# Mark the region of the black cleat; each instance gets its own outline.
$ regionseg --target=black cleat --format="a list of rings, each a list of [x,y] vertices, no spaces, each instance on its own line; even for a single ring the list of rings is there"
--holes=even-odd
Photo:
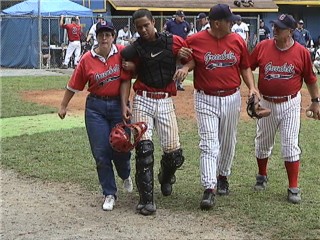
[[[212,189],[206,189],[203,194],[203,195],[200,205],[201,210],[209,210],[214,206],[215,202],[215,195]]]
[[[217,184],[217,191],[218,195],[228,195],[229,193],[229,184],[227,178],[223,178],[219,179],[218,177]]]

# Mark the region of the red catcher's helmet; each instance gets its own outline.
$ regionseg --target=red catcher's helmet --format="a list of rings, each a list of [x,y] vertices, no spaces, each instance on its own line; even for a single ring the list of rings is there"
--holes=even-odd
[[[140,140],[142,136],[146,131],[147,130],[147,126],[145,122],[139,122],[132,124],[128,124],[120,123],[115,126],[111,131],[110,135],[109,136],[109,141],[113,149],[118,152],[128,152],[132,150],[138,143]],[[132,144],[131,139],[129,135],[124,129],[129,128],[133,136],[133,142]]]

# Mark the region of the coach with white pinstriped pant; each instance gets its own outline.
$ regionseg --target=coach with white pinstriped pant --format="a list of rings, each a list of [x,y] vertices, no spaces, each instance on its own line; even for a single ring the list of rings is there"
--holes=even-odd
[[[200,204],[200,208],[205,210],[210,209],[214,206],[216,192],[221,195],[227,195],[229,192],[229,184],[227,179],[230,174],[235,151],[237,126],[240,113],[241,98],[239,89],[241,82],[240,73],[249,90],[249,95],[255,94],[260,95],[255,87],[249,61],[249,54],[245,42],[238,34],[230,32],[232,21],[236,21],[238,17],[232,13],[228,5],[224,4],[218,4],[210,9],[209,16],[210,24],[211,28],[193,35],[186,39],[187,44],[192,51],[193,58],[195,62],[194,75],[194,103],[198,124],[200,139],[200,160],[201,182],[205,190]]]

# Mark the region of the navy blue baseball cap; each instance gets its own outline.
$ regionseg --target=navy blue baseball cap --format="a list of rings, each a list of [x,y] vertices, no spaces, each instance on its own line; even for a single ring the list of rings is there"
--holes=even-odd
[[[237,15],[233,14],[229,5],[225,4],[218,4],[212,7],[211,8],[209,12],[209,16],[208,16],[210,20],[220,20],[225,19],[229,21],[235,21],[239,20],[239,17]]]
[[[295,29],[297,24],[294,18],[290,15],[286,14],[283,14],[279,16],[277,20],[275,20],[269,21],[272,23],[278,27],[278,28],[283,29]]]
[[[198,20],[202,19],[207,17],[205,13],[199,13],[196,18]]]
[[[107,21],[102,21],[98,23],[97,22],[96,29],[96,34],[97,34],[101,31],[103,30],[113,32],[115,31],[115,29],[112,23]]]

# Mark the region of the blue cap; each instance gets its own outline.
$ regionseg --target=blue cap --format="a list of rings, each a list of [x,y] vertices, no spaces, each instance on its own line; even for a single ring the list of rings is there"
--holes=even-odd
[[[196,18],[197,19],[199,20],[207,17],[205,13],[199,13]]]
[[[272,23],[278,27],[278,28],[283,29],[295,29],[296,27],[296,22],[294,18],[290,15],[286,14],[283,14],[279,16],[277,20],[275,20],[269,21]]]
[[[211,8],[209,12],[209,19],[212,20],[218,20],[225,19],[229,21],[235,21],[239,20],[239,18],[238,16],[233,14],[229,5],[225,4],[218,4],[212,7]]]
[[[96,34],[101,31],[104,30],[112,32],[114,32],[115,29],[112,23],[107,21],[102,21],[98,23],[97,22],[96,29]]]

